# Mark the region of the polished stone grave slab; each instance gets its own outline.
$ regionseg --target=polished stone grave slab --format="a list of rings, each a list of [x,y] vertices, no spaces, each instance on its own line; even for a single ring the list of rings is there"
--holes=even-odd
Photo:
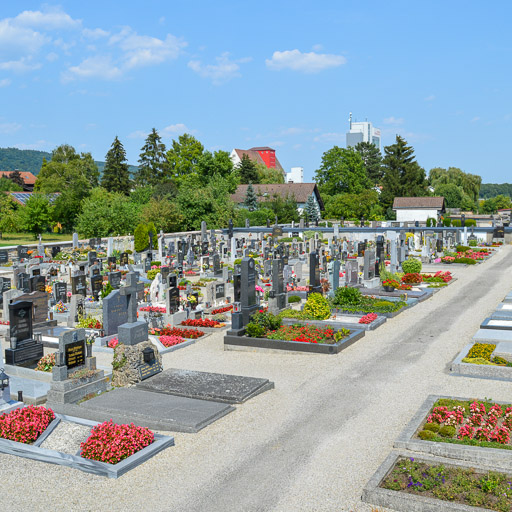
[[[479,329],[473,337],[472,341],[475,342],[493,343],[494,344],[500,342],[512,342],[512,332],[507,330],[491,329]]]
[[[44,347],[51,348],[58,348],[59,344],[59,336],[65,332],[72,329],[67,327],[55,326],[56,327],[38,328],[34,329],[34,334],[41,334],[41,340]]]
[[[509,330],[512,330],[512,318],[507,320],[508,319],[502,319],[486,318],[479,327],[482,329]]]
[[[499,342],[496,346],[496,347],[493,353],[493,357],[500,357],[508,361],[508,362],[512,362],[512,342]]]
[[[223,374],[177,369],[171,368],[135,385],[138,389],[198,399],[229,403],[242,403],[253,397],[274,387],[274,383],[266,379]]]
[[[228,404],[210,401],[193,399],[160,393],[156,393],[133,388],[119,388],[84,402],[79,405],[73,405],[65,404],[64,409],[69,411],[80,412],[81,416],[98,421],[107,421],[112,418],[116,423],[133,423],[157,430],[195,433],[236,409]]]

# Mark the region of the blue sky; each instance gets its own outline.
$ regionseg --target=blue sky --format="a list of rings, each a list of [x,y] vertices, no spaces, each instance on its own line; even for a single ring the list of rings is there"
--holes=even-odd
[[[273,146],[283,167],[304,166],[306,180],[311,180],[324,152],[335,145],[344,146],[350,111],[356,120],[370,120],[383,132],[383,146],[392,143],[397,132],[414,146],[419,163],[425,168],[455,166],[482,176],[484,182],[512,182],[509,145],[512,120],[511,86],[512,2],[440,1],[419,2],[403,1],[273,1],[248,2],[232,1],[98,1],[49,3],[0,1],[0,146],[48,150],[67,142],[80,151],[90,151],[96,160],[103,160],[116,134],[123,141],[130,163],[136,164],[145,136],[155,126],[167,145],[182,132],[192,133],[210,150]]]

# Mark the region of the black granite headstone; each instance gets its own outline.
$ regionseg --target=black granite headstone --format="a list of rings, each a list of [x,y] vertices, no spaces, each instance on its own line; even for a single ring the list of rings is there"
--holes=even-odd
[[[109,282],[113,289],[118,289],[120,288],[121,280],[121,272],[110,272],[108,275]]]
[[[76,275],[71,277],[72,294],[75,295],[75,294],[79,294],[85,297],[87,292],[86,276],[83,274],[79,275]]]
[[[8,255],[8,251],[6,250],[0,250],[0,264],[4,264],[8,262],[9,260]]]
[[[67,301],[67,283],[63,282],[58,282],[54,283],[53,288],[54,295],[56,302],[61,302],[66,303]]]

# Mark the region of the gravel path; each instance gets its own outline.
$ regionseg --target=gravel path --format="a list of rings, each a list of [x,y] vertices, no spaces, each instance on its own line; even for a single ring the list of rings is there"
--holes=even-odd
[[[45,439],[41,445],[41,448],[56,450],[68,454],[75,455],[80,448],[80,444],[88,438],[90,434],[91,428],[83,425],[65,421],[61,421],[51,434]]]
[[[1,480],[8,493],[3,493],[2,504],[5,510],[44,510],[46,502],[77,511],[111,510],[193,511],[303,511],[370,512],[372,508],[359,501],[363,487],[391,450],[393,442],[427,396],[433,393],[510,400],[511,383],[449,376],[449,364],[475,332],[483,320],[512,288],[512,247],[507,246],[485,264],[453,270],[458,280],[426,301],[401,314],[336,356],[227,352],[222,351],[222,333],[217,333],[187,348],[163,356],[165,367],[218,372],[269,378],[275,382],[276,389],[258,396],[198,434],[173,434],[177,444],[117,480],[109,480],[61,467],[0,455]],[[98,354],[99,364],[108,364],[109,354]]]

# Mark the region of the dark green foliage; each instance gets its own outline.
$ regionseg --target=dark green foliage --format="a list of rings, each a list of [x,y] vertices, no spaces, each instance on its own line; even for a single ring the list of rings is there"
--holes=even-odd
[[[248,155],[243,154],[241,161],[238,165],[237,168],[240,178],[240,184],[247,184],[252,183],[256,184],[259,183],[259,176],[257,170],[256,164],[250,159]]]
[[[493,198],[499,195],[507,196],[512,197],[512,183],[493,184],[495,183],[482,183],[480,187],[479,197],[485,199]],[[2,154],[0,149],[0,165],[1,163],[1,158]]]
[[[458,245],[456,247],[456,252],[459,252],[464,253],[472,249],[468,246]]]
[[[439,430],[439,435],[443,437],[447,437],[450,438],[454,436],[456,432],[456,428],[453,426],[443,425]]]
[[[244,202],[244,204],[250,212],[252,212],[257,209],[258,206],[257,197],[251,182],[248,185],[246,195]]]
[[[135,178],[136,185],[145,186],[150,185],[155,186],[164,180],[165,170],[167,162],[165,152],[166,151],[165,144],[162,143],[161,138],[154,127],[146,139],[139,156],[139,166]]]
[[[154,250],[158,249],[158,235],[155,226],[153,222],[149,222],[146,226],[148,235],[148,248],[149,246],[149,242],[150,242],[149,238],[149,234],[152,233],[152,247]]]
[[[315,222],[320,218],[320,214],[315,199],[312,193],[308,198],[304,210],[304,215],[307,221],[311,222]]]
[[[47,152],[32,150],[22,150],[15,148],[0,148],[0,169],[7,171],[12,171],[16,169],[31,173],[37,176],[40,170],[44,157],[48,160],[51,159],[51,154]]]
[[[136,228],[134,234],[134,246],[136,252],[141,252],[147,249],[149,245],[149,238],[148,233],[147,226],[143,224],[139,224]]]
[[[367,175],[372,185],[376,185],[380,184],[383,175],[382,164],[382,156],[377,146],[369,142],[361,142],[356,145],[354,149],[361,155]]]
[[[107,297],[113,290],[112,286],[111,286],[110,282],[107,282],[103,287],[102,291],[101,292],[101,298],[103,299]]]
[[[0,179],[0,191],[4,192],[5,191],[22,191],[23,187],[15,183],[8,178],[2,177]]]
[[[461,227],[461,220],[459,219],[452,219],[451,221],[451,225],[454,227]]]
[[[118,192],[127,195],[129,194],[131,187],[129,172],[126,157],[126,153],[122,144],[116,136],[112,145],[106,156],[106,162],[103,175],[101,182],[102,187],[111,192]]]
[[[250,322],[250,323],[246,325],[245,329],[247,337],[264,337],[264,336],[266,332],[265,328],[257,323],[254,322]]]
[[[340,287],[335,291],[335,295],[333,303],[336,305],[356,305],[360,303],[362,295],[359,289],[350,287]]]
[[[24,185],[25,184],[20,172],[17,168],[9,174],[9,180],[10,180],[16,185],[22,189],[23,189]]]
[[[301,301],[301,297],[292,295],[288,297],[288,303],[296,303]]]
[[[471,265],[476,265],[477,263],[477,261],[471,258],[461,257],[463,258],[456,258],[453,262],[453,263],[457,263]]]
[[[474,219],[466,219],[465,224],[467,227],[476,226],[476,220]]]
[[[436,219],[432,218],[428,218],[426,222],[426,226],[429,227],[436,227],[437,223]]]
[[[287,195],[284,199],[280,196],[274,195],[270,201],[260,203],[260,209],[270,210],[272,213],[271,219],[272,221],[277,214],[278,219],[278,223],[291,223],[292,221],[297,222],[299,221],[299,215],[297,209],[297,204],[294,196]]]

